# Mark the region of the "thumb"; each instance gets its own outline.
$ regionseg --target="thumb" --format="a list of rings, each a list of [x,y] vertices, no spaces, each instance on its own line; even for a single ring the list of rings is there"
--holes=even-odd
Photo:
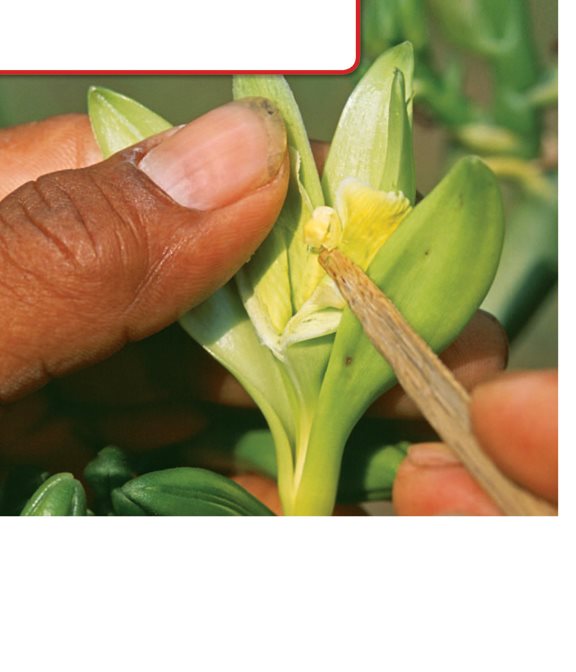
[[[104,358],[130,340],[138,340],[166,326],[224,284],[250,256],[265,237],[280,211],[287,187],[288,171],[285,130],[278,111],[265,99],[246,99],[214,110],[181,129],[174,129],[119,153],[104,162],[83,169],[54,172],[24,185],[0,202],[0,310],[5,326],[0,332],[0,399],[8,400],[78,366]]]

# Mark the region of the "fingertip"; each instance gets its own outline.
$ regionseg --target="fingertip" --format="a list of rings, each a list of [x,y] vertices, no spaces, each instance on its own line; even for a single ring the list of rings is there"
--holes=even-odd
[[[497,377],[479,386],[473,391],[471,399],[471,418],[473,429],[485,450],[510,477],[537,494],[551,501],[557,501],[558,477],[558,373],[554,369],[544,371],[510,372]]]
[[[421,455],[426,451],[442,453],[445,449],[439,444],[420,444],[411,459],[409,450],[408,458],[403,461],[398,470],[393,487],[393,503],[396,514],[403,516],[432,516],[455,515],[478,516],[499,515],[499,510],[464,468],[461,464],[439,460],[435,465],[432,458],[424,463]]]

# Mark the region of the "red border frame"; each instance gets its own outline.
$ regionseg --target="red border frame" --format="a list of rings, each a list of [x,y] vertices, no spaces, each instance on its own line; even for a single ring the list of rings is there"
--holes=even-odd
[[[356,28],[355,35],[356,43],[354,64],[349,68],[344,70],[0,70],[0,75],[120,75],[208,75],[261,74],[306,75],[344,75],[352,73],[359,66],[361,55],[361,13],[360,0],[356,0]]]

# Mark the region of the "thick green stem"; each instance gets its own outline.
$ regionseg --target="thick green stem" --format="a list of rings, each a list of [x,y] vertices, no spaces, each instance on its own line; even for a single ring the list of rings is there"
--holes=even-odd
[[[347,437],[334,437],[327,431],[323,437],[322,432],[312,431],[308,444],[305,459],[302,465],[300,478],[295,490],[288,515],[307,516],[331,516],[336,500],[342,455]]]
[[[330,516],[335,506],[343,452],[350,433],[363,409],[359,409],[351,423],[346,413],[339,409],[338,417],[333,416],[335,409],[331,407],[323,411],[321,406],[317,406],[305,444],[297,446],[298,462],[298,479],[294,484],[294,490],[288,513],[290,515],[315,516]]]

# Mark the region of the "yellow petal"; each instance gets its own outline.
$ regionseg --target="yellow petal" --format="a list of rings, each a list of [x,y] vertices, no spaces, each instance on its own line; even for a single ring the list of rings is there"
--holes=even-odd
[[[337,193],[336,208],[343,223],[343,232],[338,248],[363,269],[366,270],[378,251],[412,209],[410,203],[402,192],[384,192],[375,190],[353,179],[349,179],[342,182]]]

